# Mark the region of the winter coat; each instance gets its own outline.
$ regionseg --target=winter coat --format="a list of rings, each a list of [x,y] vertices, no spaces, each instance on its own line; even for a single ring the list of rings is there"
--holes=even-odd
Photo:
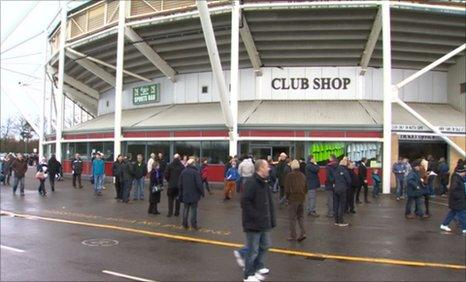
[[[46,163],[41,163],[36,166],[36,168],[37,172],[41,172],[44,173],[44,179],[41,180],[43,180],[47,178],[48,177],[47,172],[48,174],[48,168]]]
[[[23,158],[22,160],[16,159],[13,162],[11,168],[14,173],[15,177],[19,177],[20,178],[24,177],[28,168],[27,161]]]
[[[405,164],[402,162],[398,162],[394,163],[392,168],[392,172],[397,175],[403,175],[405,174],[407,169]]]
[[[449,182],[449,169],[448,164],[444,162],[440,162],[439,167],[439,173],[440,181],[443,185],[447,186]]]
[[[275,165],[271,164],[269,164],[269,184],[273,186],[277,180],[277,169]]]
[[[123,161],[120,166],[121,171],[120,174],[123,177],[119,180],[122,181],[132,181],[134,178],[133,164],[130,161],[126,160],[128,161]]]
[[[240,176],[236,167],[231,167],[227,172],[226,180],[229,181],[235,181],[239,180]]]
[[[338,163],[334,161],[331,161],[327,164],[326,169],[326,176],[325,189],[328,190],[332,190],[334,189],[335,179],[335,171],[338,165]]]
[[[251,159],[249,157],[248,159],[244,159],[239,165],[238,167],[238,171],[241,177],[250,177],[254,174],[255,168],[254,170],[254,165]]]
[[[83,166],[83,162],[79,157],[78,159],[74,159],[72,162],[72,167],[73,173],[74,175],[78,175],[82,174]]]
[[[202,183],[201,177],[199,172],[194,165],[188,165],[182,172],[180,176],[178,185],[179,189],[179,193],[180,201],[187,204],[192,203],[197,203],[204,195],[204,189]]]
[[[407,193],[408,197],[419,197],[423,195],[424,193],[424,185],[421,181],[420,173],[414,170],[408,174],[407,179]]]
[[[162,174],[162,176],[165,172],[167,168],[167,162],[163,157],[162,159],[158,158],[157,159],[157,160],[159,163],[160,170]]]
[[[244,191],[241,198],[242,216],[242,224],[245,232],[257,232],[270,230],[276,226],[276,220],[273,202],[272,192],[266,179],[264,179],[255,173],[252,178],[251,178],[246,181]]]
[[[285,195],[287,200],[291,203],[296,203],[301,204],[305,201],[305,197],[307,192],[306,178],[304,174],[299,170],[294,170],[288,174],[285,179]]]
[[[92,164],[92,169],[93,175],[104,175],[105,169],[105,164],[103,160],[101,159],[95,159]]]
[[[53,157],[49,159],[48,164],[47,164],[50,175],[55,175],[59,173],[60,171],[61,164]]]
[[[358,174],[361,185],[364,185],[365,182],[363,181],[367,180],[367,167],[363,164],[361,164],[358,169]]]
[[[174,159],[168,166],[165,172],[165,178],[168,182],[168,188],[171,189],[178,189],[178,181],[182,171],[186,168],[184,166],[179,159]]]
[[[284,187],[285,178],[287,174],[291,172],[291,168],[290,167],[286,162],[281,160],[277,165],[277,177],[279,181],[279,185],[282,187]]]
[[[449,192],[449,208],[455,210],[465,210],[466,208],[466,196],[465,185],[463,180],[461,176],[457,173],[454,173],[451,178],[451,182]]]
[[[372,178],[374,185],[380,185],[381,182],[381,178],[379,174],[372,174]]]
[[[152,170],[153,168],[153,165],[155,161],[153,158],[149,158],[148,162],[147,163],[147,172],[149,175]]]
[[[354,189],[361,187],[361,182],[360,184],[359,178],[354,169],[348,169],[349,174],[351,179],[351,187]]]
[[[304,174],[305,176],[306,172],[306,168],[307,164],[305,162],[301,162],[299,163],[300,167],[299,168],[300,172]]]
[[[124,161],[119,162],[117,159],[112,165],[112,175],[117,178],[121,181],[123,178],[123,169]]]
[[[147,167],[146,163],[142,162],[140,163],[136,161],[133,165],[133,171],[134,177],[135,179],[139,179],[145,177],[147,174]]]
[[[153,168],[150,173],[150,186],[148,187],[152,188],[155,185],[163,185],[163,175],[160,169],[157,169]]]
[[[337,166],[335,170],[335,186],[334,188],[336,193],[341,193],[345,192],[349,189],[351,188],[351,178],[346,167],[341,166]]]
[[[321,186],[319,176],[318,174],[320,167],[319,165],[308,162],[305,168],[305,173],[307,181],[307,186],[310,190],[319,188]]]

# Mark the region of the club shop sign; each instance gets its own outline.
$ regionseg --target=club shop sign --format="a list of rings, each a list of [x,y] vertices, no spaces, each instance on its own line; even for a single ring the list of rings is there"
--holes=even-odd
[[[314,78],[292,77],[287,78],[283,77],[279,77],[271,79],[271,85],[272,89],[277,90],[313,90],[317,91],[326,90],[347,90],[351,83],[351,78],[345,77],[318,77]]]

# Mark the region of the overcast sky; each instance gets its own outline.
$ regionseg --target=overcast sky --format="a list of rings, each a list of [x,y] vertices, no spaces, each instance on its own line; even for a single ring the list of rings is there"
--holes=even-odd
[[[26,1],[0,0],[1,21],[0,25],[1,45],[0,67],[1,82],[1,122],[5,121],[9,116],[18,116],[19,111],[16,105],[19,105],[31,118],[35,120],[39,118],[41,106],[41,97],[43,89],[43,82],[42,78],[43,72],[45,40],[45,35],[44,31],[59,11],[61,5],[60,1]],[[33,8],[24,20],[20,21],[28,10]],[[35,36],[37,36],[21,45],[21,42]],[[73,7],[80,3],[72,3]],[[46,113],[48,109],[49,102],[47,102]],[[4,93],[7,92],[8,96]]]

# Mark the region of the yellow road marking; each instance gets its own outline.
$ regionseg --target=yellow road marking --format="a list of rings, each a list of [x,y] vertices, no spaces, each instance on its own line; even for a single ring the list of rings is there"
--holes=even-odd
[[[327,259],[347,261],[372,263],[408,266],[424,267],[453,269],[460,270],[466,270],[466,265],[440,263],[416,261],[378,258],[337,255],[317,253],[295,250],[275,248],[270,248],[269,252],[274,253],[311,258]],[[169,239],[219,246],[233,248],[239,248],[243,247],[243,244],[222,241],[205,239],[187,236],[164,233],[110,225],[76,221],[38,216],[33,216],[34,218],[46,221],[64,223],[92,227],[109,229],[129,232]],[[30,219],[31,215],[16,213],[2,210],[1,213],[6,215],[28,219]]]

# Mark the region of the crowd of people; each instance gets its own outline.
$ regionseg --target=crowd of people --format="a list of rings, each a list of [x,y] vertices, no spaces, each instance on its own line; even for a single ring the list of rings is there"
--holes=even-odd
[[[321,177],[322,171],[312,154],[306,159],[292,160],[285,153],[281,153],[275,162],[270,156],[267,160],[256,159],[252,156],[230,157],[225,166],[223,200],[228,201],[234,198],[235,194],[240,195],[242,212],[242,222],[246,238],[245,247],[234,252],[238,264],[244,268],[244,281],[261,281],[269,271],[264,265],[264,256],[270,244],[269,232],[276,224],[276,212],[274,208],[274,194],[277,194],[279,209],[287,208],[289,227],[289,241],[301,242],[306,239],[304,215],[320,217],[316,207],[318,189],[324,187],[327,207],[326,216],[333,219],[335,226],[344,227],[349,225],[345,217],[355,213],[358,205],[371,203],[369,199],[369,176],[372,180],[372,198],[379,198],[381,179],[378,169],[367,170],[368,160],[364,158],[357,164],[345,156],[338,158],[332,154],[324,169],[325,177]],[[183,204],[182,225],[185,229],[198,230],[198,203],[205,195],[205,190],[212,194],[208,181],[209,176],[207,159],[201,162],[195,157],[175,155],[169,164],[162,153],[152,153],[146,163],[142,154],[137,154],[135,161],[128,156],[119,155],[112,166],[116,194],[115,199],[122,203],[130,203],[131,193],[133,202],[145,200],[145,178],[149,179],[149,214],[160,215],[159,204],[161,200],[162,191],[166,190],[168,205],[167,217],[180,216],[181,203]],[[410,219],[415,218],[411,205],[415,205],[414,214],[423,219],[430,216],[429,198],[437,194],[443,196],[449,193],[449,212],[440,227],[442,231],[451,232],[449,225],[456,217],[462,229],[462,233],[466,234],[466,163],[460,159],[451,173],[443,157],[437,162],[430,156],[410,162],[406,159],[400,158],[392,167],[396,182],[396,201],[406,198],[405,218]],[[13,194],[20,188],[20,195],[24,197],[24,180],[28,165],[24,157],[20,153],[16,156],[10,155],[0,162],[4,185],[10,185],[10,178],[13,174]],[[44,182],[48,179],[52,191],[55,191],[55,179],[62,174],[62,165],[53,155],[49,160],[42,159],[37,163],[35,178],[39,180],[38,192],[44,198],[47,194]],[[96,152],[92,157],[91,178],[96,196],[101,196],[104,189],[105,165],[102,153]],[[73,188],[82,188],[83,161],[77,153],[71,163]],[[424,199],[425,211],[421,205],[421,199]],[[295,230],[298,224],[299,233]]]

